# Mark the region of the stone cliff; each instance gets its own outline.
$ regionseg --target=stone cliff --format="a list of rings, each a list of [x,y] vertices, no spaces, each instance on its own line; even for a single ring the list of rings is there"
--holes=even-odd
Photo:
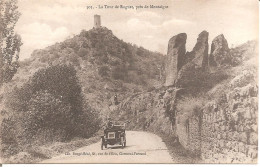
[[[182,117],[181,114],[185,111],[178,111],[176,118],[177,122],[176,127],[177,128],[176,132],[179,138],[180,143],[188,150],[201,157],[204,163],[256,163],[258,150],[257,145],[257,133],[258,129],[257,124],[257,119],[258,103],[257,96],[258,88],[254,79],[256,75],[244,69],[241,74],[234,78],[229,82],[222,85],[218,85],[218,88],[213,89],[207,93],[212,97],[211,101],[207,102],[198,110],[197,114],[193,114],[188,117]],[[190,112],[194,112],[195,110],[190,110]]]
[[[205,69],[207,67],[208,63],[208,39],[209,33],[206,31],[202,31],[199,35],[197,39],[197,42],[195,46],[192,51],[192,52],[188,53],[193,57],[192,61],[195,65],[197,68],[201,68]]]
[[[201,162],[212,163],[256,163],[257,159],[257,95],[258,89],[256,80],[257,76],[257,64],[254,63],[258,53],[257,47],[257,42],[249,42],[235,48],[229,49],[227,42],[223,35],[218,36],[213,40],[210,57],[208,54],[208,32],[204,31],[198,36],[196,45],[191,52],[185,53],[186,34],[180,34],[170,38],[166,63],[166,87],[157,88],[146,92],[137,94],[128,98],[122,102],[117,110],[114,114],[122,119],[131,120],[130,129],[135,129],[151,131],[157,134],[165,134],[171,141],[176,141],[191,154],[200,158]],[[179,161],[188,163],[190,159],[185,161]]]
[[[166,68],[165,66],[166,77],[165,86],[169,86],[174,85],[178,72],[185,63],[186,60],[185,59],[186,47],[185,47],[187,36],[184,32],[173,37],[169,40],[167,57],[166,58]]]
[[[228,46],[228,43],[223,34],[221,34],[214,38],[211,45],[211,52],[209,58],[209,65],[212,67],[218,67],[222,65],[226,65],[231,63],[231,59],[230,50]]]
[[[257,83],[257,64],[253,62],[256,60],[258,54],[256,42],[249,42],[236,48],[232,49],[232,53],[236,53],[236,55],[229,54],[226,39],[225,41],[222,35],[213,41],[213,55],[217,55],[216,57],[225,57],[222,59],[216,59],[219,67],[217,71],[223,74],[226,73],[228,74],[226,79],[218,83],[216,82],[218,78],[215,76],[215,85],[210,90],[202,92],[198,95],[191,98],[184,95],[185,98],[181,99],[177,102],[176,121],[176,133],[182,146],[196,155],[200,156],[204,163],[256,163],[257,159],[257,113],[258,109],[257,104],[257,94],[258,90]],[[232,61],[238,57],[246,61],[241,61],[240,64],[234,67],[230,67],[228,63],[223,61],[227,56],[230,56]],[[216,71],[210,73],[211,76],[216,73]]]
[[[176,81],[176,86],[181,87],[187,87],[191,86],[193,87],[200,84],[198,79],[199,77],[198,75],[206,71],[208,66],[208,37],[209,33],[206,31],[202,31],[199,35],[197,39],[197,42],[195,46],[191,52],[187,52],[186,55],[186,64],[182,67],[177,76]]]
[[[199,35],[197,39],[197,42],[195,46],[191,52],[184,53],[186,52],[185,46],[187,37],[186,33],[179,34],[171,38],[169,42],[168,48],[168,52],[165,63],[166,65],[166,79],[165,86],[172,86],[170,85],[178,86],[182,86],[188,84],[190,84],[186,81],[191,79],[190,76],[194,76],[196,71],[200,70],[204,71],[207,70],[208,64],[208,39],[209,33],[206,31],[202,31]]]

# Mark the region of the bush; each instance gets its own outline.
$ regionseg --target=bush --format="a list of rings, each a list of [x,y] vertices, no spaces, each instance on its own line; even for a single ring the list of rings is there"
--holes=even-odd
[[[179,120],[183,122],[190,117],[194,115],[200,115],[201,110],[203,106],[207,103],[206,99],[197,97],[186,97],[182,99],[180,99],[177,103],[176,108],[179,113],[181,113],[183,120]]]
[[[7,82],[11,81],[11,80],[17,71],[17,70],[19,67],[19,66],[18,62],[13,62],[12,64],[3,66],[2,73],[1,75],[3,75],[3,82]],[[0,84],[1,86],[1,82]]]
[[[94,133],[95,132],[100,129],[100,126],[101,120],[98,115],[100,114],[96,111],[90,108],[88,104],[86,102],[84,105],[84,109],[82,113],[80,113],[76,120],[77,122],[77,131],[80,132],[80,136],[87,138],[92,136]]]
[[[78,52],[78,56],[82,57],[86,57],[88,55],[89,51],[88,50],[84,48],[80,48]]]
[[[105,77],[109,76],[109,74],[110,70],[108,66],[103,66],[99,68],[98,72],[101,77]]]
[[[186,64],[182,70],[181,68],[176,85],[177,87],[181,87],[187,89],[189,89],[190,94],[194,94],[195,95],[199,93],[200,92],[206,92],[212,88],[219,83],[227,79],[228,79],[228,75],[225,70],[226,69],[221,69],[216,71],[212,73],[205,71],[201,69],[196,69],[194,65],[192,64],[187,64],[187,66]]]
[[[15,149],[5,155],[11,155],[17,153],[17,152],[25,149],[30,144],[42,145],[43,144],[55,141],[66,141],[76,137],[89,137],[99,129],[99,121],[96,112],[93,112],[90,107],[82,107],[87,105],[86,104],[81,92],[81,87],[77,78],[75,69],[71,66],[63,65],[58,65],[42,69],[35,73],[33,77],[25,84],[20,88],[15,88],[11,94],[7,98],[6,105],[7,109],[12,116],[4,120],[1,127],[1,139],[4,146],[2,148],[2,152],[6,152],[10,150],[9,148],[17,148]]]
[[[121,65],[117,66],[115,66],[112,70],[112,75],[113,79],[118,80],[124,80],[127,74],[127,70],[125,66]]]
[[[25,128],[25,132],[26,136],[38,142],[42,142],[47,143],[43,140],[55,141],[59,140],[62,141],[66,140],[71,134],[70,130],[73,125],[73,122],[70,122],[74,119],[70,109],[71,108],[70,104],[62,102],[62,98],[56,98],[46,90],[44,91],[40,91],[35,93],[30,100],[28,106],[27,117],[23,117],[23,127]],[[42,137],[42,132],[47,132]]]
[[[20,146],[18,142],[17,141],[17,134],[15,130],[16,130],[16,122],[14,119],[10,118],[4,118],[2,122],[0,131],[1,143],[1,156],[3,157],[7,157],[11,155],[17,154],[20,150]]]
[[[56,98],[61,98],[64,103],[72,105],[71,106],[71,110],[73,113],[77,113],[81,111],[82,111],[82,104],[83,98],[81,92],[81,87],[79,83],[78,79],[76,75],[76,71],[72,66],[62,65],[58,65],[56,66],[52,66],[46,69],[42,69],[35,73],[32,79],[31,80],[30,87],[32,88],[28,88],[26,89],[31,89],[32,95],[41,90],[46,90],[50,93]]]

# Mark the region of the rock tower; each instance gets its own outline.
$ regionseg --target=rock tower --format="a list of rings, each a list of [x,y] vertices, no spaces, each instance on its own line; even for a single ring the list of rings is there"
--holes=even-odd
[[[175,82],[178,74],[178,72],[184,64],[185,62],[185,57],[186,49],[185,45],[186,43],[187,35],[186,33],[182,33],[172,37],[169,41],[168,48],[168,52],[166,58],[166,70],[165,68],[166,74],[166,79],[165,86],[169,86],[174,85]]]
[[[96,28],[100,28],[101,26],[101,16],[99,15],[94,15],[94,27]]]
[[[230,50],[228,46],[228,43],[223,34],[221,34],[219,35],[213,39],[211,46],[211,52],[209,58],[209,64],[211,68],[214,67],[218,67],[222,65],[227,65],[231,63],[231,59],[232,59],[230,54]]]

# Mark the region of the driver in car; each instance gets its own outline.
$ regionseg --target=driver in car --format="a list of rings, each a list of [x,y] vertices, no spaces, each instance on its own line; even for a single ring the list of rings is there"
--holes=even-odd
[[[107,128],[112,128],[113,127],[113,123],[110,117],[109,119],[108,117]]]

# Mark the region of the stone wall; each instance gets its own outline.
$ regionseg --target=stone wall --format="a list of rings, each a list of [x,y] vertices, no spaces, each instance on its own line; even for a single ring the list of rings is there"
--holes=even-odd
[[[200,114],[191,116],[186,119],[185,123],[181,123],[179,119],[182,119],[180,115],[177,116],[177,133],[180,143],[189,151],[200,156],[205,163],[256,163],[258,155],[257,154],[258,150],[257,123],[257,87],[255,87],[250,84],[242,87],[238,87],[224,96],[221,101],[219,100],[214,100],[206,104]]]
[[[215,103],[208,104],[203,111],[202,121],[201,136],[201,155],[202,159],[206,162],[215,163],[256,163],[257,161],[258,140],[257,133],[257,99],[254,94],[258,91],[255,89],[252,94],[242,98],[241,94],[244,92],[240,90],[238,94],[234,94],[234,90],[226,96],[228,96],[226,105],[221,106]],[[249,86],[247,86],[240,89],[244,89]]]
[[[184,148],[189,150],[189,132],[188,127],[189,123],[188,120],[182,119],[183,115],[182,117],[178,115],[177,114],[176,129],[176,133],[179,139],[180,144],[184,147]],[[183,120],[185,121],[182,121]]]
[[[196,155],[200,155],[201,149],[201,128],[200,124],[201,122],[199,117],[197,116],[192,116],[189,120],[189,143],[188,145],[190,149],[189,149],[192,153]]]
[[[191,153],[195,155],[200,155],[201,149],[201,126],[200,124],[201,122],[199,117],[194,115],[194,116],[191,117],[187,119],[183,119],[179,116],[177,116],[177,125],[176,132],[178,136],[180,144],[186,149],[190,151],[190,153]],[[181,116],[184,117],[186,116]],[[180,121],[183,120],[185,121]]]

